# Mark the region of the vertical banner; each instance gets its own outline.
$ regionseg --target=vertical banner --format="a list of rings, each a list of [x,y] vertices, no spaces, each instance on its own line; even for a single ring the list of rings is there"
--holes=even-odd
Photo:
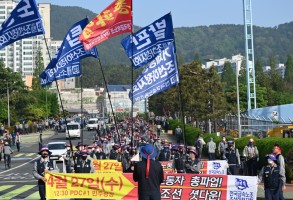
[[[120,34],[128,32],[132,32],[132,0],[116,0],[111,4],[91,21],[84,29],[82,33],[78,39],[83,43],[85,49],[88,50],[92,48],[96,45],[104,41]]]
[[[146,64],[153,60],[159,53],[167,47],[170,42],[174,42],[174,36],[172,18],[170,13],[157,20],[152,23],[134,34],[132,36],[130,35],[123,39],[121,43],[125,50],[127,55],[132,61],[135,68],[137,68]]]

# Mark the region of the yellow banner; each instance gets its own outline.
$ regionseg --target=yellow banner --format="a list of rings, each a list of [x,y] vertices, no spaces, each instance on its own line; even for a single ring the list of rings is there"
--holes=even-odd
[[[47,178],[46,187],[46,198],[49,199],[79,198],[84,198],[107,199],[122,199],[127,196],[129,192],[135,188],[135,184],[130,181],[124,175],[120,173],[110,173],[88,174],[76,174],[52,173],[46,173],[45,177]]]
[[[121,173],[123,172],[122,163],[117,161],[118,160],[102,160],[92,159],[93,164],[95,169],[98,174],[98,172],[109,173],[113,173],[113,172],[117,173]]]

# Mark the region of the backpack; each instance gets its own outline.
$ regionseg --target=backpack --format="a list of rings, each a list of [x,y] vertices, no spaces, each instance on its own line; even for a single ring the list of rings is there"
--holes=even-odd
[[[277,154],[276,157],[277,161],[280,155],[282,155],[284,159],[284,163],[287,164],[288,163],[288,159],[286,158],[281,154]],[[279,163],[278,164],[279,166]]]

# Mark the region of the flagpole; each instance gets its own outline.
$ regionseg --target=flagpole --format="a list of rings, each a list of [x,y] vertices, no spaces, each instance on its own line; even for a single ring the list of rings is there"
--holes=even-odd
[[[105,84],[106,92],[107,92],[110,105],[112,113],[114,120],[115,127],[118,135],[118,140],[120,144],[120,135],[117,124],[116,119],[116,118],[113,108],[112,103],[109,92],[107,84],[105,77],[103,68],[99,57],[98,59],[100,66],[103,78]]]
[[[184,114],[182,100],[182,91],[180,81],[179,79],[179,82],[177,86],[178,86],[179,100],[180,110],[181,114],[181,118],[183,126],[183,142],[185,147],[187,148],[185,134],[185,125]],[[174,35],[174,46],[176,59],[176,63],[178,68],[178,76],[179,74],[179,68],[177,56],[176,49],[175,34]],[[170,12],[171,16],[173,15]],[[177,77],[180,78],[180,77],[181,76]]]
[[[132,125],[131,130],[131,141],[132,147],[134,146],[133,142],[134,132],[134,126],[133,128],[134,120],[133,114],[134,108],[133,110],[134,105],[133,100],[133,92],[134,76],[134,65],[132,61],[131,62],[131,67],[132,65],[131,70],[131,121]],[[134,40],[133,39],[133,1],[131,0],[131,40]],[[132,45],[132,56],[133,58],[134,46]],[[133,42],[133,41],[132,42],[132,44],[134,43]]]
[[[66,128],[69,140],[71,150],[71,154],[74,162],[74,166],[76,164],[73,154],[73,147],[72,142],[68,129],[67,125],[67,121],[65,112],[61,97],[60,90],[59,91],[58,81],[56,79],[56,75],[54,71],[54,78],[55,82],[58,95],[60,101],[60,105],[62,110],[63,117],[64,116]],[[43,34],[44,39],[45,43],[49,58],[50,62],[52,61],[51,55],[49,49],[47,42],[47,40],[45,36],[45,34]]]

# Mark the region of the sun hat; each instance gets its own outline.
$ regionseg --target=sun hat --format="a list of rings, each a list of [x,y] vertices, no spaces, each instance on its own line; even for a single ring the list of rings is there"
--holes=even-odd
[[[51,150],[50,152],[47,146],[43,146],[39,152],[38,151],[39,156],[40,154],[41,156],[43,151],[47,151],[50,156],[52,154]]]
[[[151,144],[147,144],[145,145],[140,147],[140,153],[143,158],[147,159],[146,172],[146,178],[147,180],[149,176],[150,166],[150,159],[152,159],[156,157],[157,153],[156,149]]]

